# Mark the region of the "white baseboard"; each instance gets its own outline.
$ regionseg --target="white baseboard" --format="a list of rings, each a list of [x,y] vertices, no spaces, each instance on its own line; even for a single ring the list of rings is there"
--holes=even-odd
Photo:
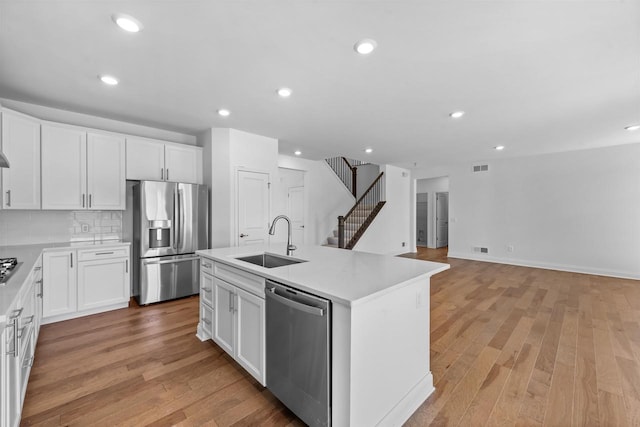
[[[125,302],[124,302],[107,306],[95,308],[88,310],[81,311],[59,315],[43,318],[41,324],[48,324],[57,322],[91,315],[119,309],[126,308],[129,306],[129,299]]]
[[[204,341],[203,342],[208,340],[212,338],[208,335],[210,334],[205,333],[200,322],[199,322],[197,326],[197,331],[196,336],[200,341]]]
[[[433,383],[433,377],[430,371],[426,376],[421,379],[419,383],[412,388],[403,399],[398,402],[380,421],[377,425],[382,426],[402,426],[414,413],[435,390]]]
[[[519,266],[545,269],[602,276],[626,279],[640,280],[640,273],[615,271],[591,267],[568,265],[516,259],[504,258],[487,256],[465,253],[449,251],[447,257],[454,258],[495,263]]]

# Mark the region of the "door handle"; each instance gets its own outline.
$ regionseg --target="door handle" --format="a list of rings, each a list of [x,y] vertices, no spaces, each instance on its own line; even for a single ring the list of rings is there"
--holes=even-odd
[[[241,233],[239,237],[244,238],[244,237],[248,237],[250,235],[242,233]]]

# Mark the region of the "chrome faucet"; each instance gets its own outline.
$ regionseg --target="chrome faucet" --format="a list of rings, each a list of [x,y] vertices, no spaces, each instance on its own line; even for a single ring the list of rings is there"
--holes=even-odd
[[[275,234],[275,228],[276,222],[280,219],[285,219],[288,224],[288,229],[287,248],[286,255],[290,257],[295,249],[296,251],[297,247],[291,243],[291,220],[287,216],[283,215],[278,215],[280,216],[275,217],[270,227],[269,232],[270,236]]]

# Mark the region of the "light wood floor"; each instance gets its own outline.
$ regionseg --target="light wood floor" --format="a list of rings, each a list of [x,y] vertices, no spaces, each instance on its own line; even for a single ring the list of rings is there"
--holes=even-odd
[[[408,421],[407,426],[447,425],[474,426],[491,425],[640,426],[640,282],[471,261],[447,259],[453,268],[432,278],[431,295],[431,365],[437,390]],[[198,315],[198,301],[196,297],[144,308],[131,308],[42,327],[23,413],[23,425],[224,425],[301,425],[300,421],[210,341],[202,343],[194,336]],[[415,257],[447,262],[446,251],[421,249]]]

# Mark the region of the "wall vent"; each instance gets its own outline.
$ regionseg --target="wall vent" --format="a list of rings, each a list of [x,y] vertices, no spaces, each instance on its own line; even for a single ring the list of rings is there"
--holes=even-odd
[[[474,165],[473,168],[473,172],[485,172],[489,170],[489,166],[486,164],[482,165]]]
[[[481,253],[488,253],[488,248],[486,247],[475,247],[473,248],[474,252]]]

